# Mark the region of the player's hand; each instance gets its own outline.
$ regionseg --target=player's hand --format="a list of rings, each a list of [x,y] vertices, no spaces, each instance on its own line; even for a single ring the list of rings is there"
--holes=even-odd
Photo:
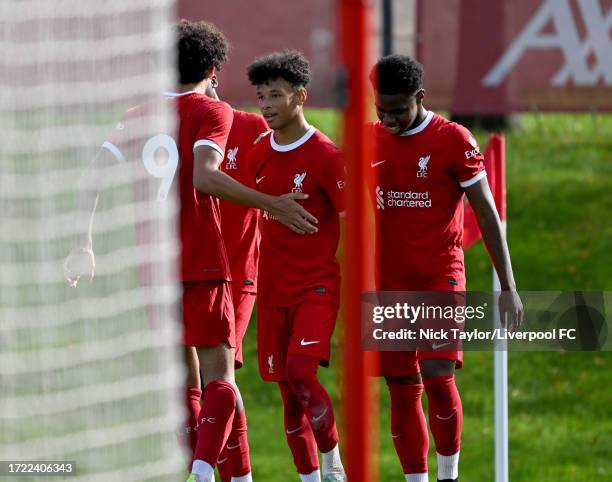
[[[524,310],[522,302],[516,290],[507,290],[500,293],[499,301],[500,319],[502,327],[507,328],[508,326],[508,321],[510,321],[509,331],[512,332],[519,328],[523,320]]]
[[[95,271],[95,256],[92,250],[88,248],[73,248],[72,250],[65,260],[63,265],[65,280],[69,287],[76,288],[79,280],[82,276],[87,278],[91,282],[93,279]]]
[[[299,234],[312,234],[318,231],[316,225],[319,221],[300,205],[296,200],[303,199],[307,199],[308,195],[304,193],[288,193],[274,198],[269,209],[270,214],[274,216],[277,220],[288,227],[293,231]]]

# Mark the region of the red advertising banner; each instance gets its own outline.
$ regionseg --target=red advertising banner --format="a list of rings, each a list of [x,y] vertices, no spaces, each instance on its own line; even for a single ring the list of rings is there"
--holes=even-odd
[[[235,106],[251,106],[256,105],[255,93],[247,78],[246,71],[247,65],[256,58],[270,52],[290,48],[302,50],[310,60],[313,71],[313,79],[309,88],[309,106],[327,106],[334,105],[336,92],[333,87],[338,75],[336,8],[336,2],[327,0],[292,1],[280,0],[267,0],[263,2],[256,2],[252,0],[224,0],[220,2],[209,2],[201,0],[178,0],[178,17],[193,20],[205,20],[213,23],[225,34],[232,46],[228,62],[218,75],[220,86],[218,90],[220,97]]]
[[[424,65],[428,107],[463,115],[502,114],[517,111],[612,111],[612,0],[417,0],[417,58]]]

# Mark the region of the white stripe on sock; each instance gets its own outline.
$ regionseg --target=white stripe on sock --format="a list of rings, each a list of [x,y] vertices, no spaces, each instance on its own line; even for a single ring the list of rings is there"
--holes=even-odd
[[[214,470],[211,465],[204,461],[199,459],[198,459],[193,462],[192,469],[192,473],[198,475],[201,481],[202,482],[214,482]]]
[[[233,477],[231,478],[231,482],[253,482],[252,475],[251,473],[246,474],[246,475],[238,477]]]
[[[459,471],[458,470],[459,456],[460,452],[458,452],[450,456],[445,456],[438,453],[437,452],[438,471],[438,479],[442,480],[447,479],[454,479],[458,478]]]
[[[322,454],[322,469],[323,475],[330,473],[344,473],[344,469],[341,460],[339,448],[338,444],[330,451]]]
[[[428,473],[418,473],[416,474],[405,474],[405,476],[406,482],[429,482],[428,477]]]
[[[319,469],[309,474],[299,474],[301,481],[302,482],[321,482],[321,478]]]

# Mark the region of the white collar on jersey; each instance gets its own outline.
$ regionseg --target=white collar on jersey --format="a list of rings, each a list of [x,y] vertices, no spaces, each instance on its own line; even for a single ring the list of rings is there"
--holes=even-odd
[[[285,145],[281,145],[276,142],[274,136],[274,131],[270,136],[270,140],[271,146],[275,151],[282,152],[287,152],[295,149],[302,145],[309,140],[316,131],[316,129],[314,126],[310,126],[306,133],[299,139],[290,144]]]
[[[178,97],[194,93],[196,93],[196,91],[192,90],[184,92],[182,92],[180,93],[167,91],[163,93],[165,94],[164,95],[168,97]]]
[[[432,120],[434,113],[431,111],[427,111],[427,113],[425,119],[417,126],[411,129],[407,130],[400,134],[402,136],[408,136],[416,134],[424,130]]]

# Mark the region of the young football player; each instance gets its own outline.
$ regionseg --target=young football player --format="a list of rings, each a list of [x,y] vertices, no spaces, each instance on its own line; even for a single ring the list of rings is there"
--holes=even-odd
[[[460,292],[466,289],[463,249],[463,200],[466,195],[476,214],[483,238],[501,282],[501,309],[512,318],[513,327],[520,323],[524,311],[517,292],[508,249],[483,165],[483,157],[473,136],[467,129],[426,109],[423,104],[425,93],[422,67],[408,56],[392,55],[380,59],[371,72],[378,122],[370,126],[376,150],[370,165],[376,177],[377,250],[380,291],[402,291]],[[462,351],[421,351],[385,352],[381,354],[381,372],[386,378],[391,400],[391,430],[394,444],[408,482],[428,482],[427,457],[429,438],[421,401],[423,388],[427,394],[430,427],[436,446],[438,465],[438,481],[443,482],[457,481],[462,423],[462,408],[454,377],[455,369],[462,367]]]
[[[344,169],[341,153],[329,139],[306,121],[304,110],[311,73],[308,61],[300,52],[285,50],[257,59],[248,68],[249,81],[255,86],[258,103],[262,114],[272,132],[261,139],[249,153],[257,189],[272,196],[285,191],[308,194],[308,198],[300,203],[319,220],[318,232],[310,236],[300,236],[283,228],[274,214],[267,211],[262,216],[262,233],[258,288],[258,353],[260,374],[264,380],[277,382],[283,399],[285,434],[302,482],[317,482],[321,480],[317,449],[322,453],[323,481],[345,481],[344,471],[340,458],[334,411],[328,394],[317,378],[318,365],[329,366],[330,344],[338,310],[340,290],[339,266],[335,256],[340,234],[339,214],[343,212]]]

